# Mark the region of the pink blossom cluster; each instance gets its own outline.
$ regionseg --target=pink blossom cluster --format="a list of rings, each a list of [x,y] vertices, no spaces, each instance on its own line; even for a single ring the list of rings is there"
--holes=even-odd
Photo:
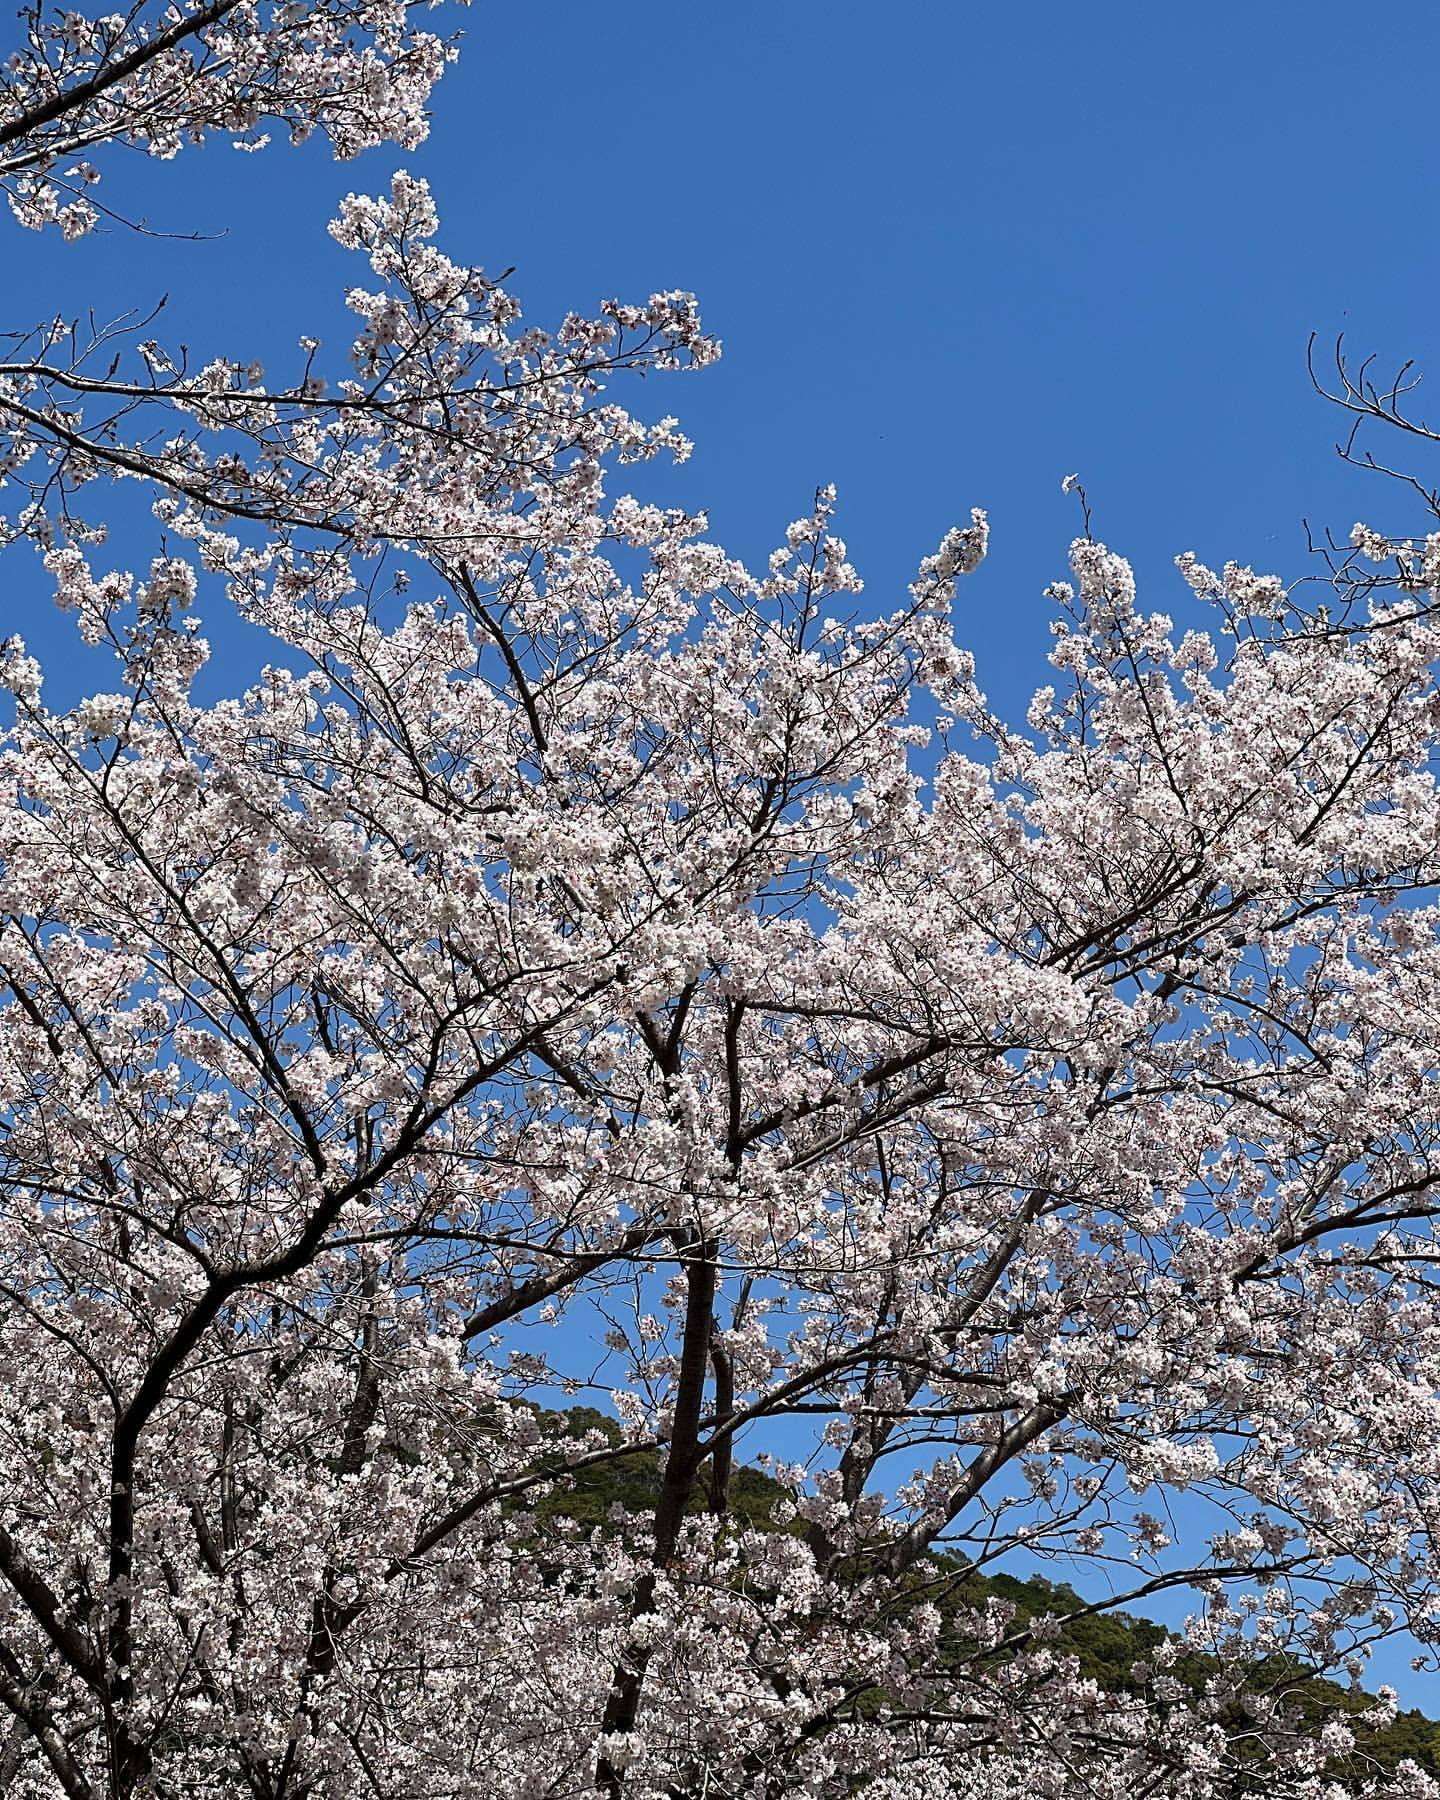
[[[425,138],[430,90],[455,52],[453,42],[415,27],[412,16],[431,10],[437,0],[324,0],[318,5],[263,6],[252,0],[210,0],[204,4],[143,4],[98,17],[30,5],[20,13],[26,41],[0,67],[0,186],[18,223],[36,231],[55,224],[68,241],[89,233],[103,212],[94,192],[103,173],[92,157],[118,143],[164,160],[219,133],[243,150],[260,150],[278,125],[294,145],[318,130],[343,159],[386,141],[413,148]]]

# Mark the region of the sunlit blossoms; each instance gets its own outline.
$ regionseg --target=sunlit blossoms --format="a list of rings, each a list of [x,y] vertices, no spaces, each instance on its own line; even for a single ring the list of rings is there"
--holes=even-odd
[[[209,0],[208,5],[141,5],[97,17],[33,6],[19,12],[24,39],[0,70],[0,186],[18,223],[37,230],[53,225],[70,241],[92,230],[104,210],[96,193],[103,172],[90,157],[95,147],[124,143],[162,160],[217,133],[246,151],[263,148],[276,126],[295,144],[319,130],[344,158],[388,140],[413,147],[426,136],[425,108],[431,89],[454,50],[447,40],[414,26],[413,18],[433,9],[425,0],[323,0],[323,4],[266,6],[247,0]]]
[[[1440,1796],[1424,1769],[1367,1750],[1398,1704],[1366,1671],[1370,1646],[1404,1632],[1426,1666],[1440,1640],[1440,984],[1439,625],[1432,544],[1358,530],[1325,612],[1275,577],[1183,555],[1163,612],[1146,610],[1127,562],[1084,530],[1057,585],[1053,666],[1021,727],[991,714],[962,641],[989,534],[979,509],[946,536],[899,598],[864,598],[827,488],[753,572],[711,541],[705,519],[647,503],[639,463],[689,451],[677,424],[622,405],[627,374],[705,366],[717,354],[690,295],[668,292],[534,327],[501,282],[444,254],[429,189],[407,173],[341,204],[331,235],[356,258],[349,362],[303,336],[280,380],[225,354],[43,326],[0,364],[6,542],[18,583],[41,581],[104,675],[76,706],[53,705],[21,617],[0,656],[13,716],[0,756],[0,1787],[18,1800],[246,1795],[255,1800],[840,1800]],[[2,101],[20,221],[79,231],[64,158],[107,137],[163,154],[216,129],[414,143],[446,48],[395,7],[213,8],[31,25]],[[1190,1616],[1112,1687],[1085,1673],[1068,1632],[1078,1618],[1175,1590]],[[233,608],[271,635],[269,667],[215,702],[204,625]],[[1051,1557],[1082,1598],[1064,1613],[1022,1611],[985,1577]],[[149,494],[155,541],[127,568],[102,529],[118,482]],[[1306,1712],[1311,1670],[1371,1697]]]

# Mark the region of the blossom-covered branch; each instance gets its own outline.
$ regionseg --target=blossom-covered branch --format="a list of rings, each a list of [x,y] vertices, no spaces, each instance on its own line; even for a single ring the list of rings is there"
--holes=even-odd
[[[343,158],[385,141],[412,147],[424,140],[429,93],[454,51],[453,43],[413,25],[412,17],[434,8],[411,0],[340,0],[268,10],[250,0],[210,0],[206,5],[150,5],[141,0],[127,11],[96,18],[32,6],[21,12],[26,42],[0,70],[0,185],[18,222],[35,230],[54,223],[68,240],[86,234],[101,216],[93,193],[102,176],[94,158],[118,143],[164,159],[219,132],[246,150],[265,146],[268,126],[281,125],[293,144],[320,130]]]

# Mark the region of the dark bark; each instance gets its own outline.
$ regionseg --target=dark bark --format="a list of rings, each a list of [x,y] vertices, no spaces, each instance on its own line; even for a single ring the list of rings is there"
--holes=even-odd
[[[653,1567],[637,1584],[631,1603],[632,1620],[651,1610],[657,1586],[657,1573],[671,1561],[689,1502],[694,1492],[701,1458],[700,1425],[710,1352],[717,1273],[716,1244],[694,1239],[687,1268],[687,1300],[674,1419],[665,1472],[655,1513]],[[614,1672],[602,1721],[603,1733],[631,1732],[637,1720],[650,1654],[648,1648],[632,1641],[626,1645]],[[623,1772],[602,1755],[597,1764],[596,1785],[610,1800],[624,1800]]]

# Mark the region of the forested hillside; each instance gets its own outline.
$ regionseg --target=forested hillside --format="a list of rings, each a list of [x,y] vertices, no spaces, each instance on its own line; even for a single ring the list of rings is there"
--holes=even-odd
[[[940,1605],[957,1656],[974,1654],[953,1625],[957,1616],[997,1599],[1014,1607],[1013,1633],[1035,1618],[1049,1617],[1061,1620],[1056,1649],[1075,1658],[1081,1675],[1114,1693],[1136,1692],[1139,1667],[1150,1663],[1159,1647],[1179,1640],[1157,1623],[1122,1612],[1088,1610],[1096,1598],[1044,1577],[978,1572],[954,1557],[936,1557],[916,1591]],[[1257,1669],[1252,1691],[1297,1705],[1312,1725],[1340,1708],[1354,1719],[1354,1756],[1332,1766],[1332,1775],[1374,1774],[1377,1765],[1389,1771],[1408,1757],[1432,1775],[1440,1775],[1440,1724],[1415,1707],[1400,1713],[1388,1727],[1368,1726],[1357,1717],[1376,1704],[1373,1693],[1347,1690],[1279,1658]],[[642,1516],[655,1508],[660,1476],[658,1453],[644,1450],[622,1460],[600,1465],[559,1482],[534,1510],[548,1526],[565,1519],[584,1531],[614,1529],[622,1514]],[[776,1521],[788,1491],[759,1468],[741,1464],[733,1471],[728,1498],[729,1513],[740,1522],[759,1529],[799,1529]],[[576,1407],[562,1415],[568,1432],[601,1430],[618,1445],[622,1436],[615,1422],[591,1407]],[[1199,1692],[1215,1669],[1211,1659],[1183,1654],[1174,1663],[1171,1674]],[[703,1491],[692,1501],[692,1512],[705,1510]],[[884,1696],[874,1693],[868,1703],[879,1705]]]

